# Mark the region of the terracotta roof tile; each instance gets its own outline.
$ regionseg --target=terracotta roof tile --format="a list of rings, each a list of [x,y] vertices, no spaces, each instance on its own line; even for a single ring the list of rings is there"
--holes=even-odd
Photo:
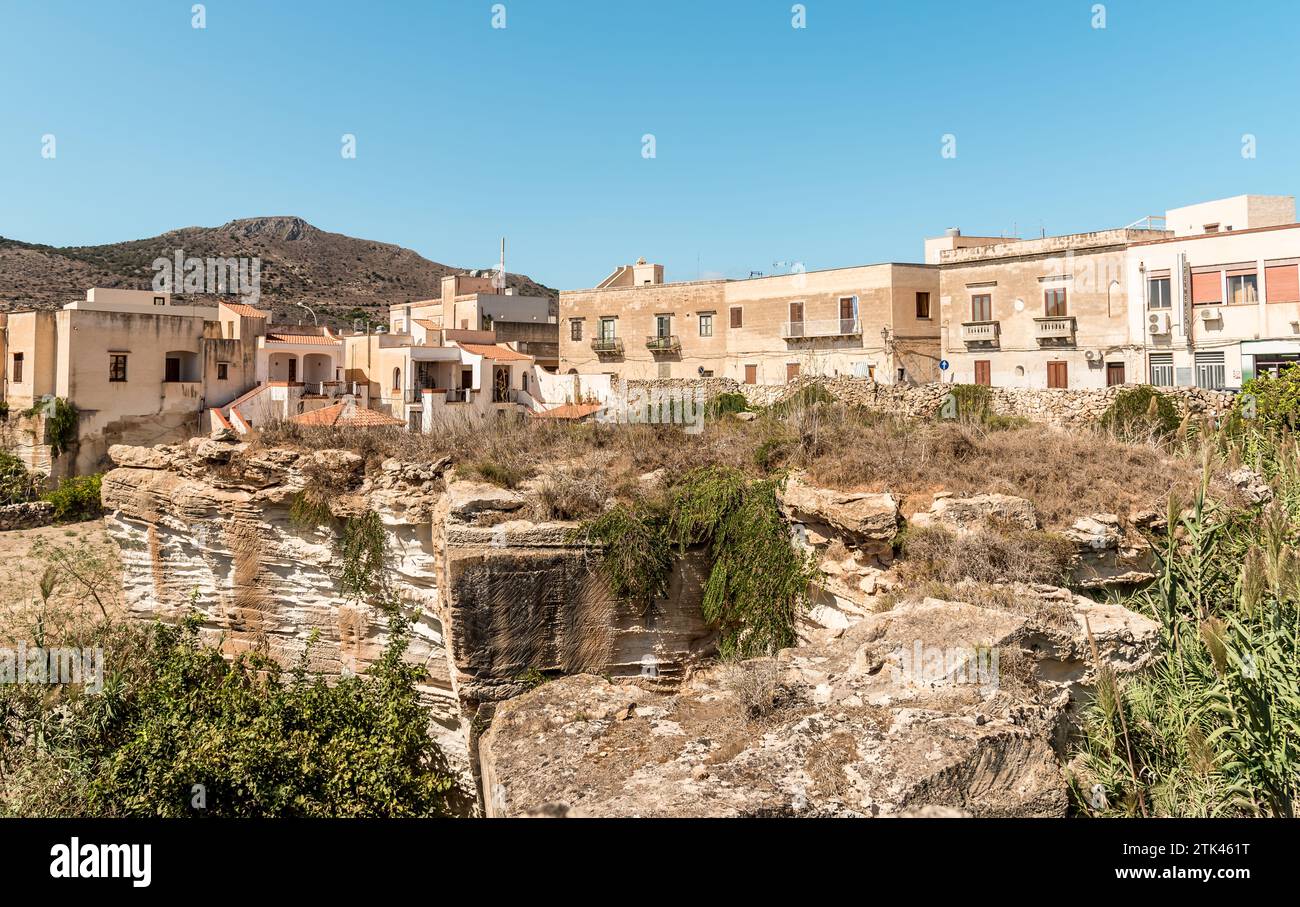
[[[458,343],[460,347],[470,353],[497,361],[529,361],[534,358],[516,351],[502,344],[490,344]]]
[[[292,417],[292,421],[300,425],[343,426],[397,426],[403,424],[401,420],[367,408],[353,405],[348,413],[348,404],[341,402],[327,407],[306,412]]]
[[[221,303],[224,307],[235,313],[245,317],[262,318],[264,319],[269,317],[270,313],[245,304],[235,303]]]
[[[341,340],[331,336],[285,334],[267,333],[266,338],[267,343],[305,344],[310,345],[329,345],[333,346],[341,344]]]
[[[533,416],[539,418],[547,418],[569,420],[578,420],[594,414],[604,407],[599,403],[585,403],[579,404],[567,403],[548,410],[533,412]]]

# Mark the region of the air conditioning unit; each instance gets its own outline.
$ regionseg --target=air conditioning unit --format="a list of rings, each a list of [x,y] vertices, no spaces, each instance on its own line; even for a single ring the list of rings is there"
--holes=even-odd
[[[1169,334],[1171,330],[1171,318],[1169,313],[1165,312],[1149,312],[1147,318],[1147,331],[1149,335],[1158,335]]]
[[[1222,314],[1220,309],[1216,307],[1202,308],[1200,311],[1201,320],[1208,322],[1222,320]]]
[[[1097,351],[1091,350],[1084,351],[1084,357],[1087,362],[1094,362],[1098,360],[1101,354]]]

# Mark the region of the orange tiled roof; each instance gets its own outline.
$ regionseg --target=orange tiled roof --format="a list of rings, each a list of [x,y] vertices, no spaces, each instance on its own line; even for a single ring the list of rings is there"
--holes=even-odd
[[[267,333],[266,338],[267,343],[309,344],[318,345],[341,345],[341,340],[331,336],[311,335],[281,334]]]
[[[244,317],[263,318],[269,317],[270,313],[265,311],[259,310],[249,305],[237,303],[224,303],[223,301],[222,305],[231,311]]]
[[[489,344],[459,343],[458,345],[467,352],[497,361],[528,361],[534,358],[509,348],[501,344]]]
[[[430,319],[415,318],[413,322],[428,330],[434,331],[441,330],[441,324]]]
[[[603,404],[598,403],[585,403],[581,404],[567,403],[551,409],[532,413],[534,417],[570,420],[582,419],[602,409]]]
[[[293,422],[303,425],[333,426],[337,425],[358,426],[388,426],[403,425],[402,421],[374,410],[354,405],[346,416],[347,403],[340,402],[327,407],[306,412],[292,417]]]

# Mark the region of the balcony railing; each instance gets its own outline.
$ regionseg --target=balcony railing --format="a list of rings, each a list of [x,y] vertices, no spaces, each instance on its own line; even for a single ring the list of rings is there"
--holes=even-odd
[[[423,398],[426,392],[434,394],[443,394],[445,390],[430,386],[419,386],[406,389],[406,402],[413,404],[418,404],[423,402]]]
[[[445,391],[445,403],[465,403],[469,402],[474,391],[470,388],[456,388]]]
[[[798,339],[823,337],[856,336],[862,334],[861,321],[856,318],[842,318],[838,319],[794,321],[783,323],[780,335],[785,339]]]
[[[591,349],[598,355],[622,355],[624,350],[623,339],[612,337],[596,337],[591,342]]]
[[[515,403],[519,402],[518,389],[514,388],[503,388],[493,386],[492,403]]]
[[[1035,338],[1040,341],[1050,341],[1073,340],[1075,333],[1075,316],[1055,316],[1049,317],[1035,318]]]
[[[1000,322],[996,321],[979,321],[962,323],[962,340],[967,343],[997,343],[1000,332]]]
[[[333,398],[346,395],[358,395],[357,382],[329,381],[318,381],[316,382],[303,382],[296,386],[301,386],[303,395]]]
[[[651,352],[662,353],[679,352],[681,348],[680,340],[677,335],[655,335],[647,338],[646,346]]]

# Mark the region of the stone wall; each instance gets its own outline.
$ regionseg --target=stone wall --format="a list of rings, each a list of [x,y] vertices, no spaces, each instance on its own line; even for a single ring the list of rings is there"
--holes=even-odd
[[[931,418],[937,413],[952,386],[943,384],[905,385],[885,385],[865,379],[841,378],[807,378],[780,385],[745,385],[730,379],[673,380],[628,382],[633,386],[675,388],[703,387],[707,397],[734,392],[742,393],[753,408],[767,406],[788,398],[805,386],[819,384],[840,401],[877,411],[918,418]],[[990,388],[990,406],[995,414],[1021,417],[1037,422],[1066,426],[1094,424],[1100,419],[1120,392],[1138,385],[1125,385],[1098,389],[1058,389]],[[1235,394],[1192,387],[1159,388],[1175,405],[1180,415],[1221,416],[1231,412]]]
[[[35,528],[51,524],[54,519],[54,505],[45,501],[36,501],[7,505],[0,508],[0,531]]]

